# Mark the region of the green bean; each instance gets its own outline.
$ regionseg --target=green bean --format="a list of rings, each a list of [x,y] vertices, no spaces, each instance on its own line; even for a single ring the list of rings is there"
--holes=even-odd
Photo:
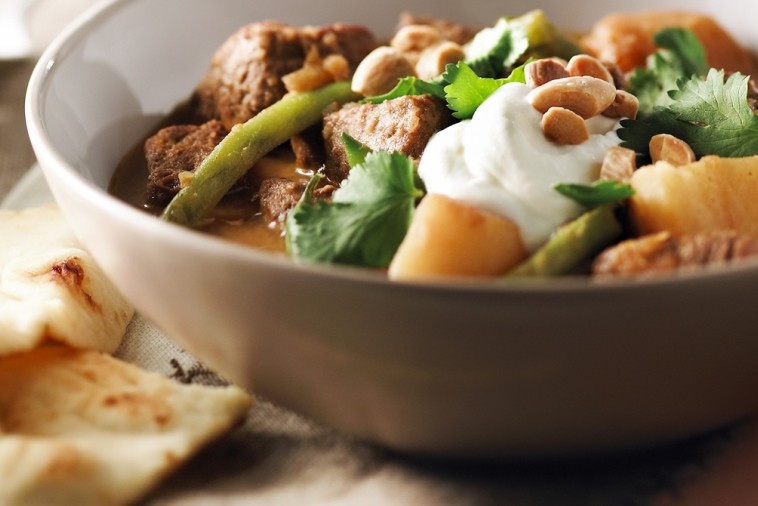
[[[547,276],[557,276],[571,273],[574,269],[614,240],[621,232],[621,227],[614,214],[614,205],[603,205],[586,212],[578,218],[560,227],[549,241],[524,262],[508,273],[504,280],[516,277]]]
[[[317,123],[321,118],[324,110],[334,102],[342,103],[357,99],[357,95],[352,92],[348,81],[340,81],[315,90],[299,93],[290,93],[246,122],[236,126],[230,132],[200,164],[189,184],[175,195],[160,217],[164,220],[192,227],[198,227],[229,190],[258,160],[294,135]]]

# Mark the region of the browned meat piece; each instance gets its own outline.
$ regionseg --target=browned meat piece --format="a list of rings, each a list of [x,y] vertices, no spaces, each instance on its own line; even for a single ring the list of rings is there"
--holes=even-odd
[[[264,219],[268,223],[283,223],[287,213],[297,204],[305,188],[305,184],[293,181],[289,179],[277,177],[265,178],[261,183],[259,191],[260,209]]]
[[[302,54],[306,55],[311,46],[316,46],[321,57],[333,54],[344,55],[353,71],[367,54],[377,47],[378,43],[373,33],[361,25],[338,24],[321,27],[306,27],[301,29],[301,39],[304,50]]]
[[[363,57],[377,45],[374,35],[362,26],[336,24],[331,26],[299,28],[271,21],[265,21],[244,26],[232,35],[217,51],[212,60],[210,70],[197,87],[193,99],[202,117],[220,119],[228,130],[235,124],[244,122],[281,98],[286,92],[281,77],[302,67],[309,48],[316,45],[322,57],[332,54],[343,54],[350,64],[352,72]]]
[[[716,231],[712,232],[675,238],[666,232],[658,233],[624,241],[606,250],[597,257],[593,264],[593,274],[600,276],[630,276],[667,274],[679,269],[696,267],[719,263],[724,263],[758,254],[758,237],[738,233],[734,231]]]
[[[345,178],[350,169],[341,137],[344,132],[374,150],[399,151],[415,159],[419,158],[432,135],[449,124],[451,119],[450,112],[442,102],[430,96],[405,96],[377,104],[350,104],[335,112],[327,115],[324,120],[324,134],[326,150],[326,173],[331,180],[337,182]]]
[[[410,25],[429,25],[437,28],[443,35],[447,39],[462,45],[470,41],[474,36],[482,27],[475,27],[437,18],[418,16],[408,12],[403,12],[400,17],[397,29]]]
[[[281,226],[284,222],[288,213],[299,201],[305,189],[305,184],[301,182],[297,182],[286,178],[277,177],[265,178],[261,183],[259,191],[260,209],[264,219],[268,223],[273,223]],[[330,185],[326,185],[315,190],[313,194],[316,199],[323,200],[328,199],[336,188]]]
[[[185,171],[194,171],[203,160],[228,133],[221,122],[213,120],[201,125],[176,125],[163,128],[145,142],[144,148],[148,169],[147,192],[147,204],[153,206],[164,207],[180,189],[179,174]]]
[[[325,161],[324,142],[322,134],[322,125],[319,124],[295,136],[290,139],[290,144],[295,156],[295,163],[298,168],[311,171],[316,171],[323,165]]]

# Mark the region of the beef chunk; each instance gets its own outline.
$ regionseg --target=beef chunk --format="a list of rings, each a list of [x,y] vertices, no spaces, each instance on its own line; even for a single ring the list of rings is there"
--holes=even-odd
[[[259,191],[260,205],[260,209],[264,219],[268,223],[283,223],[287,213],[297,204],[305,188],[305,184],[284,178],[277,177],[265,178],[261,183]]]
[[[417,16],[411,13],[403,12],[400,17],[397,29],[410,25],[428,25],[437,28],[443,36],[447,39],[462,45],[470,41],[481,28],[462,24],[443,19],[430,17]]]
[[[180,189],[179,174],[185,171],[194,171],[203,160],[228,133],[221,122],[213,120],[201,125],[177,125],[166,127],[160,130],[146,141],[144,147],[148,170],[147,193],[147,204],[152,206],[163,207],[168,204],[173,197]]]
[[[286,178],[277,177],[265,178],[261,183],[259,191],[260,209],[264,219],[268,223],[273,223],[281,227],[286,219],[287,214],[299,201],[305,189],[305,184],[301,182],[297,182]],[[335,188],[330,185],[326,185],[315,190],[313,194],[314,198],[322,200],[327,199],[330,197]]]
[[[735,231],[712,231],[712,232],[675,237],[665,232],[658,233],[624,241],[606,250],[597,257],[593,264],[593,273],[598,276],[620,276],[661,275],[681,269],[688,269],[700,267],[710,264],[720,264],[758,254],[758,237],[742,234]]]
[[[315,171],[324,165],[325,159],[324,142],[322,134],[322,125],[318,124],[291,138],[290,143],[292,149],[295,156],[295,163],[298,168],[311,171]]]
[[[344,132],[374,150],[398,151],[418,160],[432,135],[449,124],[451,119],[450,112],[440,100],[427,95],[405,96],[377,104],[350,104],[335,112],[327,115],[324,120],[324,134],[326,150],[326,173],[331,180],[337,182],[347,176],[349,168],[341,136]]]
[[[299,28],[271,21],[265,21],[244,26],[232,35],[217,51],[212,60],[210,70],[196,88],[193,100],[201,117],[220,119],[227,129],[252,117],[284,96],[286,91],[281,77],[302,67],[309,49],[315,46],[322,57],[332,54],[340,54],[345,56],[353,70],[364,56],[377,45],[375,38],[365,27],[337,24],[332,26]]]
[[[377,47],[378,43],[373,33],[363,26],[339,23],[321,27],[306,27],[301,29],[301,40],[304,48],[303,52],[305,56],[313,45],[317,48],[321,57],[333,54],[338,54],[345,57],[353,71],[367,54]]]

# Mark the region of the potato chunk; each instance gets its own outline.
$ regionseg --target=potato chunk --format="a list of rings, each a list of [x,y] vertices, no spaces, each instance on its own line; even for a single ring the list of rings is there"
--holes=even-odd
[[[630,200],[630,217],[635,230],[640,234],[668,231],[675,236],[727,229],[749,234],[758,234],[758,156],[739,158],[722,158],[714,156],[707,156],[694,163],[678,167],[662,161],[639,169],[633,175],[630,182],[636,193]]]
[[[756,68],[755,64],[749,53],[736,42],[719,24],[710,17],[702,14],[686,12],[653,11],[649,12],[614,14],[605,17],[596,23],[590,34],[581,40],[582,47],[589,53],[604,61],[615,62],[625,72],[639,66],[644,66],[646,57],[656,49],[652,37],[656,32],[669,27],[682,27],[693,31],[704,46],[708,62],[712,67],[754,75]]]
[[[445,196],[430,193],[420,202],[410,228],[389,268],[389,278],[395,280],[418,280],[452,276],[467,277],[484,277],[502,275],[523,260],[527,256],[517,225],[510,220],[495,214],[477,209]]]

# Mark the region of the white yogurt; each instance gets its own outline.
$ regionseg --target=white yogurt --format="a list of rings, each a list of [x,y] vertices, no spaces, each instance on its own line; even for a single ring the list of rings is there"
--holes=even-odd
[[[578,146],[560,146],[546,139],[541,127],[541,114],[531,106],[527,96],[532,88],[519,82],[500,87],[478,108],[472,119],[457,123],[435,134],[424,151],[419,167],[419,173],[429,193],[443,194],[471,205],[509,218],[519,226],[525,246],[532,251],[544,243],[557,226],[582,213],[583,207],[554,190],[556,183],[591,183],[598,179],[600,166],[607,149],[621,142],[615,132],[618,122],[599,116],[587,122],[591,138]]]

